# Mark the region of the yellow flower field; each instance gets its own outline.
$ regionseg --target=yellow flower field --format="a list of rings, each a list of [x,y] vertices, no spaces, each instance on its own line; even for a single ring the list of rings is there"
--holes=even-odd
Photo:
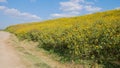
[[[120,10],[110,10],[110,11],[94,13],[95,14],[90,14],[82,16],[67,18],[62,18],[51,20],[40,22],[36,22],[25,24],[20,24],[11,26],[5,29],[8,31],[15,34],[20,39],[26,39],[39,42],[39,47],[41,47],[49,51],[52,50],[60,56],[63,56],[65,61],[72,61],[70,60],[78,61],[82,59],[93,60],[97,60],[97,62],[106,61],[104,60],[109,61],[120,60]]]

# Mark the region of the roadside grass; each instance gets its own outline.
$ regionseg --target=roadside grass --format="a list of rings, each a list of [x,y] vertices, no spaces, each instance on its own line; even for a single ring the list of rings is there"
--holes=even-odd
[[[18,40],[16,36],[15,38],[14,34],[11,38],[14,48],[17,50],[20,56],[23,60],[25,64],[26,64],[28,68],[83,68],[84,65],[77,64],[70,62],[62,62],[60,61],[61,57],[54,53],[47,51],[42,48],[38,48],[38,43],[37,42],[27,41],[28,40],[20,41]],[[87,66],[86,68],[88,68]]]
[[[38,45],[39,43],[26,40],[22,41],[18,40],[18,38],[16,36],[12,35],[10,39],[12,43],[14,48],[15,48],[22,59],[24,64],[29,68],[89,68],[92,66],[89,64],[87,64],[91,62],[87,60],[86,61],[84,60],[79,61],[79,63],[71,62],[65,62],[62,60],[60,59],[63,58],[59,56],[55,53],[51,51],[47,51],[42,48],[38,48]],[[95,64],[96,67],[94,68],[102,68],[101,65],[99,65]]]
[[[29,52],[23,47],[22,47],[20,43],[17,39],[16,37],[16,39],[12,39],[12,44],[13,42],[14,47],[18,52],[20,56],[24,62],[23,63],[29,68],[51,68],[49,65],[44,62],[38,57]]]
[[[20,55],[20,56],[23,60],[24,61],[23,63],[27,65],[28,68],[94,68],[92,67],[97,68],[106,68],[110,67],[108,68],[114,68],[111,66],[117,67],[115,68],[119,68],[119,66],[113,65],[110,64],[112,63],[105,63],[102,65],[97,64],[93,62],[93,63],[91,61],[85,60],[87,61],[83,60],[79,61],[81,63],[76,64],[78,63],[70,62],[65,62],[60,60],[61,58],[61,57],[51,51],[52,52],[44,50],[43,48],[38,48],[38,46],[37,48],[38,44],[39,43],[25,40],[24,41],[20,41],[14,36],[11,38],[15,49],[17,50]],[[93,64],[93,66],[91,65]],[[88,64],[89,63],[91,64]]]
[[[42,48],[38,48],[38,44],[40,43],[24,40],[25,41],[20,41],[13,35],[12,37],[11,35],[10,42],[12,42],[13,47],[16,49],[20,56],[23,61],[24,65],[25,64],[27,68],[94,68],[92,67],[97,68],[109,68],[107,67],[111,68],[115,68],[113,67],[119,68],[120,66],[109,62],[107,62],[101,65],[102,64],[97,64],[88,60],[81,60],[77,63],[73,62],[66,62],[59,60],[62,58],[53,52],[47,51]],[[93,67],[92,65],[93,63]]]

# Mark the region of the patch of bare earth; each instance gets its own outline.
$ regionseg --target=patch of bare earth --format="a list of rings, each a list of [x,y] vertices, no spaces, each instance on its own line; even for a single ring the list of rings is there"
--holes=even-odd
[[[7,32],[0,31],[0,68],[26,68],[26,67],[22,62],[21,58],[19,56],[16,52],[14,48],[12,47],[12,43],[9,42],[11,34]]]

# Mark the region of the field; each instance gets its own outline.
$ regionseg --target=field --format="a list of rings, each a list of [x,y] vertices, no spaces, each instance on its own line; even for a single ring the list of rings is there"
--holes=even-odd
[[[91,66],[95,63],[102,64],[108,64],[106,63],[115,64],[114,68],[120,67],[120,45],[120,10],[109,10],[111,11],[99,12],[82,16],[67,18],[62,18],[40,22],[36,22],[24,24],[21,24],[10,26],[7,28],[5,30],[15,34],[20,40],[29,39],[27,40],[32,41],[39,42],[38,48],[42,48],[48,51],[56,54],[60,56],[61,58],[61,60],[59,61],[65,62],[69,62],[82,63],[83,60],[89,63],[90,62],[94,62],[90,64],[92,65]],[[111,66],[106,67],[109,68],[113,66]]]

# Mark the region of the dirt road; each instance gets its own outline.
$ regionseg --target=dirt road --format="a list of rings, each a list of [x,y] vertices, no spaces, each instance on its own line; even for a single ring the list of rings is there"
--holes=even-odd
[[[10,33],[5,32],[1,31],[0,32],[0,68],[26,68],[24,64],[22,63],[21,59],[14,49],[9,42],[8,42],[10,37]]]

